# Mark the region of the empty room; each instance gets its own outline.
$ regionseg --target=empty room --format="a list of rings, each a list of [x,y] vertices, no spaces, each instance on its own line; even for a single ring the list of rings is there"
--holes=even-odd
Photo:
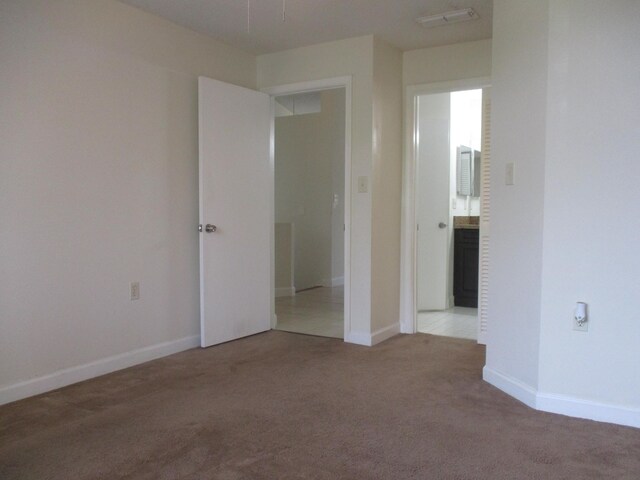
[[[630,208],[639,199],[640,93],[640,5],[636,0],[181,0],[0,0],[0,479],[602,479],[638,479],[640,466],[640,316],[635,303],[640,287],[639,227]]]

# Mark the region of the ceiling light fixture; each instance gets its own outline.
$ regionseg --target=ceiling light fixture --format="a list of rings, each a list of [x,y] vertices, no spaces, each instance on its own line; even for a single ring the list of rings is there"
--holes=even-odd
[[[472,20],[479,18],[478,14],[471,8],[464,9],[451,11],[445,13],[421,17],[416,19],[416,22],[420,23],[422,26],[427,28],[434,27]]]

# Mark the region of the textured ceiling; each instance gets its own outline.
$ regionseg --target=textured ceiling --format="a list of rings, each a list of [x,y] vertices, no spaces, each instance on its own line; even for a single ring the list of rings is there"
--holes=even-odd
[[[163,17],[181,25],[247,51],[257,54],[267,53],[368,34],[374,34],[402,50],[406,50],[490,38],[492,33],[492,0],[286,0],[286,21],[282,21],[282,0],[250,0],[249,29],[247,25],[247,0],[120,0],[126,3]],[[468,7],[474,8],[481,18],[475,20],[426,30],[415,22],[416,17]]]

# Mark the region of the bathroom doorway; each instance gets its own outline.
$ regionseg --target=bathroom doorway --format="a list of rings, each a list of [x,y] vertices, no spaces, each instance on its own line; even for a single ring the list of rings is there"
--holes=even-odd
[[[483,288],[485,288],[487,242],[483,242],[483,234],[488,235],[488,199],[489,129],[489,90],[483,81],[469,81],[462,85],[440,85],[433,88],[414,89],[412,96],[413,142],[408,171],[405,180],[405,198],[412,193],[407,187],[413,185],[413,211],[405,211],[403,270],[403,332],[417,332],[475,340],[483,344],[482,313]],[[407,265],[409,257],[406,253],[412,246],[413,250],[411,269]],[[410,238],[406,226],[413,222],[413,232]],[[413,297],[406,291],[413,281]],[[413,329],[407,323],[413,319]]]

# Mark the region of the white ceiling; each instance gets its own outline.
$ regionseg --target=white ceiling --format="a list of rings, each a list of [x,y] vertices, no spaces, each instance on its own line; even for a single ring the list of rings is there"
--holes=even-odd
[[[286,21],[282,21],[282,0],[250,0],[249,32],[247,26],[247,0],[120,0],[126,3],[166,18],[176,23],[252,53],[261,54],[368,34],[374,34],[402,50],[407,50],[489,38],[492,34],[492,0],[286,0]],[[474,8],[481,18],[475,20],[426,30],[414,21],[418,17],[468,7]]]

